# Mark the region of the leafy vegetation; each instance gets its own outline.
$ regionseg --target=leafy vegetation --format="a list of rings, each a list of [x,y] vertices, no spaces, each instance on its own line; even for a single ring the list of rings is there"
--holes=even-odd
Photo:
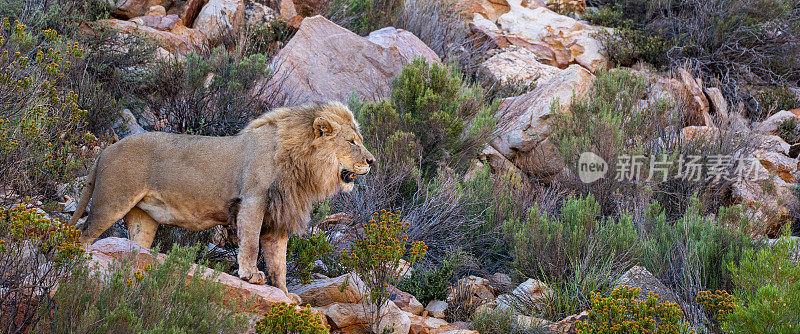
[[[99,270],[86,265],[75,268],[70,279],[60,285],[55,296],[56,307],[53,312],[53,323],[41,323],[38,328],[42,332],[54,331],[66,333],[151,332],[192,333],[238,333],[246,327],[247,321],[244,315],[236,314],[235,306],[249,301],[229,299],[226,289],[214,280],[218,272],[187,276],[194,264],[197,247],[175,247],[167,253],[163,263],[152,259],[152,263],[138,268],[139,260],[128,258],[113,262],[109,270]]]
[[[277,303],[270,308],[269,312],[265,313],[263,318],[255,324],[256,332],[260,334],[325,334],[330,332],[330,328],[321,322],[320,318],[307,308],[299,310],[296,304]]]
[[[682,321],[682,312],[678,305],[669,301],[659,302],[658,297],[651,292],[644,301],[637,300],[641,290],[637,288],[633,288],[626,286],[622,286],[613,290],[607,298],[592,292],[592,301],[588,320],[577,322],[577,333],[583,334],[606,333],[694,333],[694,330],[690,330],[688,325]]]
[[[404,234],[408,229],[411,223],[400,221],[400,212],[395,213],[383,210],[379,213],[375,213],[374,218],[362,226],[364,230],[364,236],[350,244],[350,250],[342,251],[341,256],[343,264],[358,274],[366,286],[361,288],[366,288],[369,294],[361,303],[365,305],[365,309],[370,310],[369,323],[370,330],[374,333],[380,333],[386,328],[391,328],[393,324],[383,324],[383,310],[390,299],[389,285],[396,286],[408,269],[401,265],[401,260],[405,260],[411,265],[426,255],[427,248],[424,242],[416,241],[406,246],[410,239]]]
[[[49,218],[38,211],[22,205],[18,205],[10,209],[0,207],[0,274],[0,324],[0,328],[5,333],[19,333],[36,326],[41,322],[47,323],[51,318],[47,314],[57,307],[51,295],[69,275],[73,268],[80,265],[85,259],[85,252],[78,241],[79,233],[75,228],[62,221]]]
[[[797,250],[797,243],[789,237],[787,233],[778,240],[774,245],[757,250],[749,249],[742,252],[742,259],[738,264],[729,262],[729,268],[732,274],[734,286],[734,295],[737,299],[732,310],[718,316],[721,321],[723,330],[730,333],[750,332],[771,333],[787,333],[796,332],[800,319],[800,265],[792,258]]]

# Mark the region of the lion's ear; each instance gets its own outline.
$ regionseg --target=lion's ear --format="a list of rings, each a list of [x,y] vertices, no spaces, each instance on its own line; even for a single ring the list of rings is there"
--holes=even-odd
[[[324,135],[328,136],[333,135],[334,131],[333,124],[324,118],[319,117],[314,120],[313,125],[314,130],[315,134],[315,137],[320,137]]]

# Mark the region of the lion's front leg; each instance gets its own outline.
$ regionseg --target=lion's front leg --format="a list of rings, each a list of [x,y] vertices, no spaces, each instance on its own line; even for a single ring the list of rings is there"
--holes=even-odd
[[[263,256],[265,260],[266,266],[272,285],[284,291],[290,299],[299,304],[301,301],[299,296],[288,292],[286,284],[286,262],[288,238],[288,232],[274,232],[265,234],[260,237]]]
[[[253,284],[266,284],[266,275],[257,269],[257,260],[259,244],[258,239],[263,222],[265,209],[264,200],[254,199],[243,200],[236,219],[237,235],[239,242],[239,250],[237,258],[239,268],[238,273],[240,278]]]

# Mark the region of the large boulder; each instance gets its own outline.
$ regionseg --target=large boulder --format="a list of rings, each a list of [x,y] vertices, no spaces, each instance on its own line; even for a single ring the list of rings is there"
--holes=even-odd
[[[114,15],[126,18],[131,18],[146,15],[152,6],[159,6],[168,7],[173,2],[170,0],[108,0],[106,1],[115,7]]]
[[[507,0],[460,0],[459,3],[461,7],[465,9],[465,14],[471,16],[475,14],[479,14],[487,18],[492,21],[496,21],[500,16],[508,12],[511,8]]]
[[[314,308],[325,314],[329,321],[328,322],[336,329],[353,330],[355,326],[363,329],[369,323],[368,319],[375,316],[376,310],[360,303],[335,303],[322,307]],[[401,310],[393,303],[389,300],[381,310],[381,324],[378,333],[383,333],[385,329],[394,328],[392,333],[399,334],[408,334],[411,326],[410,314]]]
[[[304,303],[320,307],[336,303],[358,303],[365,297],[365,285],[357,274],[351,273],[333,278],[321,279],[315,280],[307,284],[292,288],[291,292],[300,296]]]
[[[500,84],[506,84],[513,83],[528,86],[542,82],[561,71],[559,68],[541,63],[535,54],[527,49],[518,47],[511,47],[507,49],[496,54],[480,64],[481,73],[492,82]]]
[[[416,57],[424,57],[430,63],[440,63],[441,61],[438,55],[423,42],[411,32],[402,29],[398,29],[391,27],[387,27],[371,32],[367,37],[368,40],[383,47],[397,50],[405,60],[406,62],[410,62]]]
[[[509,12],[504,14],[497,19],[497,23],[506,36],[510,43],[529,49],[547,64],[563,68],[573,64],[578,64],[593,72],[606,66],[606,58],[601,52],[601,45],[592,35],[598,32],[598,29],[590,25],[582,23],[570,17],[558,14],[545,7],[528,8],[519,4],[511,3]]]
[[[402,54],[396,47],[384,47],[341,27],[321,16],[304,18],[297,33],[275,57],[272,64],[274,75],[261,86],[261,99],[284,105],[295,105],[310,102],[335,100],[346,102],[352,93],[363,99],[373,100],[387,97],[390,91],[391,80],[401,72],[403,66],[411,55],[425,56],[429,49],[404,50]],[[419,43],[408,43],[410,36],[404,32],[402,38],[393,40],[397,43],[401,40],[404,46],[419,45]]]
[[[445,300],[449,303],[455,299],[459,289],[464,289],[471,293],[470,302],[475,305],[479,305],[488,302],[493,301],[495,297],[488,279],[471,275],[466,277],[459,279],[455,286],[450,288],[450,292]]]
[[[231,36],[235,36],[242,29],[247,26],[261,26],[269,24],[270,21],[275,19],[279,16],[274,10],[260,3],[250,1],[234,0],[209,0],[199,13],[194,21],[193,28],[202,31],[208,39],[212,47],[223,42],[226,37]]]
[[[548,119],[556,112],[566,112],[574,96],[581,96],[587,93],[592,86],[594,77],[589,71],[578,65],[573,65],[542,82],[531,92],[514,98],[504,104],[498,111],[496,117],[498,121],[498,136],[491,142],[491,146],[525,172],[533,175],[548,177],[559,173],[564,167],[563,162],[558,155],[555,146],[547,139],[550,132]],[[553,109],[553,104],[557,101],[560,108]]]
[[[391,300],[402,310],[412,314],[417,315],[421,314],[424,310],[424,306],[412,295],[397,288],[391,285],[388,290]]]
[[[188,28],[180,24],[175,24],[171,30],[165,31],[160,30],[144,25],[140,25],[132,21],[126,21],[115,19],[109,19],[88,23],[83,26],[85,32],[91,34],[97,29],[114,29],[125,35],[135,35],[153,40],[162,48],[173,54],[184,55],[193,52],[199,52],[208,49],[208,43],[204,34],[197,30]]]
[[[788,120],[793,119],[800,122],[800,117],[790,111],[785,111],[780,111],[772,115],[764,121],[759,123],[754,126],[754,130],[761,133],[768,134],[774,134],[778,128],[780,124]]]

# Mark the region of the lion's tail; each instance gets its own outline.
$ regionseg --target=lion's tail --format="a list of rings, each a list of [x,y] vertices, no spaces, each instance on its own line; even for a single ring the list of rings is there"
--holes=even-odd
[[[86,179],[86,183],[82,191],[80,200],[72,217],[69,222],[71,226],[75,226],[77,222],[81,217],[85,211],[92,196],[95,186],[96,172],[98,164],[99,156],[95,161]]]

